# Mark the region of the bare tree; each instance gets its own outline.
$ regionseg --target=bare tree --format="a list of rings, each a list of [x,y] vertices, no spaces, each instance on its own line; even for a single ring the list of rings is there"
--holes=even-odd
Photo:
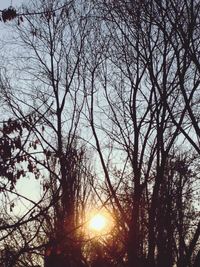
[[[15,60],[16,69],[12,72],[14,79],[8,78],[13,67],[1,76],[1,91],[3,99],[13,116],[12,120],[4,124],[3,134],[10,124],[15,126],[12,131],[4,134],[1,145],[10,144],[8,152],[4,159],[8,165],[14,167],[13,159],[24,158],[29,161],[24,174],[32,172],[35,176],[43,181],[44,193],[41,203],[32,203],[37,212],[31,216],[31,210],[17,222],[4,226],[2,230],[10,229],[38,219],[38,226],[44,226],[43,230],[48,238],[45,251],[46,266],[63,265],[83,264],[82,241],[80,232],[85,205],[88,199],[88,189],[91,184],[99,202],[111,212],[116,222],[112,237],[114,246],[108,242],[105,246],[95,245],[96,264],[122,264],[130,266],[168,267],[197,265],[199,260],[198,243],[200,233],[199,214],[195,204],[197,199],[195,194],[198,190],[199,120],[199,57],[198,44],[199,4],[196,0],[145,1],[91,1],[86,4],[81,1],[67,1],[64,6],[61,0],[32,2],[29,8],[30,14],[24,14],[24,22],[16,26],[16,41],[13,47],[19,47],[18,52],[10,54]],[[93,186],[93,176],[87,166],[87,148],[94,150],[96,171],[100,189]],[[22,130],[23,141],[17,151],[12,151],[16,146],[17,138],[12,144],[12,134],[18,135]],[[11,178],[15,187],[17,176],[21,177],[22,173],[17,172]],[[10,172],[4,171],[8,178]],[[49,234],[53,229],[55,234]],[[112,254],[115,247],[117,252]],[[35,10],[42,10],[38,14]],[[6,188],[11,191],[15,188]]]
[[[71,264],[75,262],[79,267],[82,262],[81,241],[77,239],[80,234],[82,222],[81,213],[87,200],[89,184],[86,180],[90,177],[87,168],[85,149],[79,138],[80,130],[79,123],[86,94],[81,89],[80,71],[81,61],[81,55],[87,30],[87,19],[82,17],[80,13],[85,12],[79,2],[69,1],[63,5],[62,1],[34,1],[28,5],[28,11],[34,15],[23,14],[24,22],[15,27],[16,42],[14,46],[19,48],[19,53],[15,54],[13,59],[16,63],[15,77],[11,82],[3,72],[1,79],[2,96],[13,117],[13,120],[26,125],[26,129],[20,137],[24,142],[20,148],[24,161],[28,162],[26,175],[33,173],[36,179],[40,179],[44,189],[43,197],[34,206],[35,210],[29,209],[24,216],[10,225],[4,225],[5,229],[9,228],[13,229],[39,217],[43,217],[44,221],[40,223],[38,227],[47,223],[50,214],[56,216],[50,220],[54,234],[47,231],[47,239],[43,245],[49,248],[49,257],[54,254],[57,259]],[[46,266],[52,266],[52,262],[46,262]],[[33,12],[40,9],[39,14]],[[17,176],[21,177],[21,173]],[[53,214],[51,210],[53,206]]]
[[[145,1],[141,2],[133,1],[105,1],[99,2],[99,9],[104,22],[96,27],[95,34],[101,26],[102,33],[101,37],[91,34],[90,39],[95,38],[96,42],[92,49],[93,56],[87,61],[88,73],[87,88],[91,88],[91,96],[88,101],[89,119],[107,184],[114,202],[125,223],[124,228],[128,227],[127,251],[129,266],[142,266],[147,259],[149,266],[172,266],[176,260],[171,251],[167,257],[161,257],[165,249],[161,248],[158,255],[156,251],[159,245],[167,242],[163,235],[157,239],[157,235],[163,231],[155,226],[163,221],[158,217],[159,203],[166,177],[165,173],[168,161],[174,148],[179,149],[183,139],[189,140],[184,148],[186,152],[191,144],[198,153],[198,146],[196,140],[190,133],[191,128],[195,127],[188,112],[189,102],[184,98],[182,85],[192,83],[193,88],[189,96],[190,100],[198,87],[198,77],[189,62],[185,60],[188,70],[188,76],[182,74],[182,43],[179,50],[179,41],[174,34],[174,28],[168,28],[168,18],[165,14],[166,8],[170,13],[169,5],[160,10],[154,7],[159,3],[152,1]],[[132,187],[131,198],[131,215],[129,220],[122,207],[119,196],[120,186],[116,186],[111,170],[117,156],[123,169],[129,170],[132,175],[130,182]],[[148,216],[148,234],[147,243],[141,239],[141,212],[142,200],[145,195],[149,203]],[[192,254],[196,245],[199,227],[193,233],[192,242],[195,237]],[[123,176],[117,181],[122,184]],[[169,247],[175,241],[171,239]],[[109,155],[109,148],[113,149]]]

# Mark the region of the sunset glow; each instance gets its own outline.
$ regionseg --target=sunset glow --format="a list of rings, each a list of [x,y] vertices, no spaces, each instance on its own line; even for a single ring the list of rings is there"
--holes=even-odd
[[[101,236],[103,235],[104,237],[110,233],[114,225],[114,221],[112,217],[107,211],[103,210],[99,211],[92,211],[88,213],[87,222],[87,227],[85,228],[87,235],[88,233],[90,237]]]
[[[91,219],[89,223],[89,228],[95,231],[101,231],[107,226],[108,222],[105,216],[100,214],[98,214],[93,217]]]

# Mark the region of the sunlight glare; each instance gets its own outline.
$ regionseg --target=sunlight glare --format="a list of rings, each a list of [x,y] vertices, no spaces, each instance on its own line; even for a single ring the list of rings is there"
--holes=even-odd
[[[97,231],[99,231],[97,232],[104,230],[108,223],[107,220],[105,216],[100,214],[98,214],[93,217],[91,219],[89,223],[89,226],[92,230]]]

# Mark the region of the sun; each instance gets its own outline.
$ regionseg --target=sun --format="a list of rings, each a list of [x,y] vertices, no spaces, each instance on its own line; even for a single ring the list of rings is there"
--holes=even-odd
[[[86,219],[87,222],[85,226],[85,231],[86,235],[90,235],[88,236],[92,238],[96,237],[98,238],[100,237],[104,237],[109,236],[109,235],[115,224],[113,218],[109,212],[103,209],[99,211],[95,210],[88,211]]]
[[[102,214],[98,214],[96,215],[90,219],[89,224],[89,228],[92,230],[99,232],[104,230],[108,224],[107,218],[103,215]]]

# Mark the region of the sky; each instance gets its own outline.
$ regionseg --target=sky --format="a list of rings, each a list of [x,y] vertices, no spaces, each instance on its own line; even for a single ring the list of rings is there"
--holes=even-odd
[[[7,8],[12,5],[12,6],[17,7],[21,5],[24,1],[22,0],[11,0],[13,1],[9,0],[0,0],[0,10],[6,9]]]
[[[32,177],[24,177],[18,181],[17,186],[17,191],[21,194],[28,198],[33,199],[31,200],[36,201],[39,199],[40,191],[39,187],[40,189],[39,181],[36,180]],[[17,8],[18,7],[23,3],[28,2],[28,0],[11,0],[13,1],[7,0],[0,0],[0,10],[3,10],[7,8],[12,5],[12,6]],[[28,205],[28,203],[26,203],[18,205],[18,202],[13,211],[17,214],[23,213],[25,210],[26,209],[24,205]],[[4,39],[5,29],[4,25],[5,26],[3,22],[0,22],[0,43],[3,37]],[[7,32],[5,33],[9,35],[9,33]],[[9,28],[6,28],[6,32],[8,29]],[[1,55],[1,50],[0,53]]]

